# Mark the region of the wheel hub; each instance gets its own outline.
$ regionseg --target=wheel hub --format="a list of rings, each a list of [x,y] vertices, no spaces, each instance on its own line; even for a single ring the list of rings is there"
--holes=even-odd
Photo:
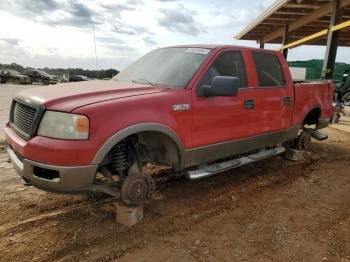
[[[148,176],[141,174],[134,174],[127,176],[122,185],[121,192],[121,197],[122,199],[127,205],[136,206],[143,204],[151,195],[154,191],[155,190],[154,181],[150,176]]]

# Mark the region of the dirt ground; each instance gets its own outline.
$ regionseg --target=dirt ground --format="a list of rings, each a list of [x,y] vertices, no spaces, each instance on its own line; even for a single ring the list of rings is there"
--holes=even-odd
[[[105,196],[60,195],[41,191],[32,187],[24,187],[8,160],[0,141],[0,261],[259,261],[331,261],[350,262],[350,119],[344,119],[341,124],[325,129],[330,138],[324,142],[314,142],[304,161],[298,162],[287,161],[281,156],[275,157],[230,171],[217,176],[195,181],[180,180],[156,193],[153,200],[145,206],[145,219],[130,229],[116,223],[111,204]]]

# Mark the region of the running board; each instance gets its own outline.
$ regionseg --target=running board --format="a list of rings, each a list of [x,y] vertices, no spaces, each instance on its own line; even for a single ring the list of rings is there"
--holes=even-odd
[[[286,149],[283,147],[278,147],[266,150],[253,154],[243,157],[223,162],[203,166],[196,170],[187,171],[186,176],[187,178],[193,180],[214,175],[237,167],[255,162],[263,159],[283,153]]]

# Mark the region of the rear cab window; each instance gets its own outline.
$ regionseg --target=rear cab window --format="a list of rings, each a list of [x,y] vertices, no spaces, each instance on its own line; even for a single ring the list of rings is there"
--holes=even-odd
[[[257,52],[253,52],[253,57],[256,67],[257,74],[258,78],[258,83],[259,87],[286,87],[286,82],[283,70],[278,57],[274,53]]]

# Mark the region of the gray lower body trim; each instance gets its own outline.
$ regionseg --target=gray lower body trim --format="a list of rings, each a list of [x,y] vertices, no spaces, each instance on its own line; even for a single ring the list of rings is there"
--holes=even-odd
[[[227,157],[250,152],[254,150],[261,149],[267,147],[276,145],[287,141],[293,139],[297,137],[301,126],[294,126],[286,130],[256,136],[222,143],[197,148],[193,149],[187,151],[191,157],[191,162],[190,166],[193,166],[210,162]]]

